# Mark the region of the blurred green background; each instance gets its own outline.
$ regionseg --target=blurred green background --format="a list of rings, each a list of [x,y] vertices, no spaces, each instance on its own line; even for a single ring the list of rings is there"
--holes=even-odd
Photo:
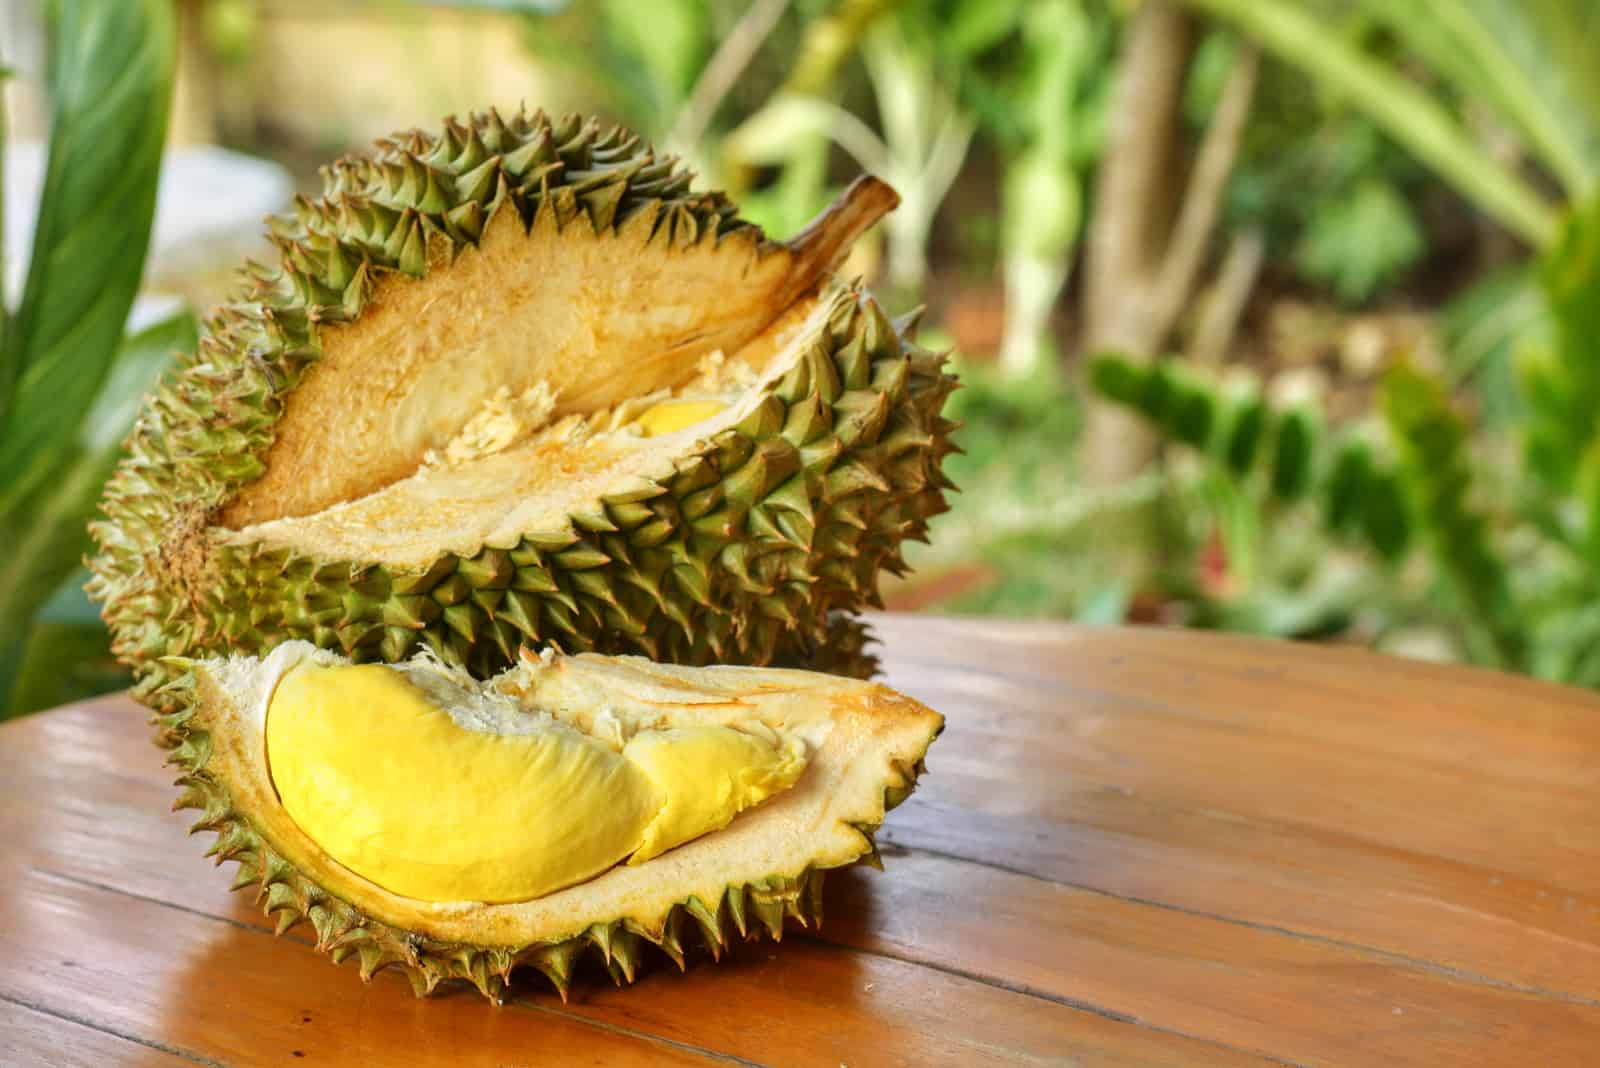
[[[6,294],[0,338],[0,717],[121,685],[82,583],[83,526],[135,409],[171,351],[193,344],[198,313],[224,297],[232,266],[261,247],[259,216],[318,186],[317,165],[386,133],[488,105],[597,112],[684,156],[706,186],[726,188],[755,222],[787,236],[863,169],[889,180],[905,201],[851,259],[896,312],[925,302],[933,343],[953,349],[965,387],[951,400],[965,454],[950,461],[962,494],[884,597],[891,608],[1201,627],[1366,645],[1600,687],[1600,152],[1600,4],[1578,0],[461,0],[1,0]]]

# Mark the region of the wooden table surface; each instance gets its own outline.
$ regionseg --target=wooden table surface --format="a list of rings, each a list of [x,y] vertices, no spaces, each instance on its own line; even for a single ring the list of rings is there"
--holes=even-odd
[[[1600,1065],[1600,698],[1480,671],[1429,666],[1365,653],[1197,634],[887,616],[877,620],[890,682],[948,716],[921,788],[883,827],[884,872],[854,869],[830,877],[823,930],[745,946],[721,966],[696,961],[682,974],[662,960],[631,990],[587,983],[567,1002],[532,984],[498,1010],[470,991],[420,1002],[397,973],[368,984],[309,949],[301,933],[275,939],[260,912],[200,856],[205,846],[167,806],[174,794],[139,710],[122,697],[71,706],[0,728],[0,1065],[828,1065],[1112,1064],[1117,1065]]]

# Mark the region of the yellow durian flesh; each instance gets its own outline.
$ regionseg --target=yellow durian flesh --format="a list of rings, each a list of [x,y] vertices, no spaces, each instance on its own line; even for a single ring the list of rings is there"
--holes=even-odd
[[[181,804],[205,810],[197,826],[221,832],[217,852],[242,864],[237,885],[253,885],[280,928],[305,919],[315,923],[318,947],[341,959],[359,955],[363,972],[399,965],[423,993],[447,979],[465,979],[493,998],[505,991],[509,969],[529,964],[564,990],[577,957],[592,953],[631,980],[642,942],[655,943],[680,963],[686,946],[702,937],[713,953],[742,938],[780,934],[786,919],[805,924],[819,919],[821,873],[874,855],[870,833],[909,792],[942,721],[935,712],[883,686],[802,671],[737,667],[680,668],[630,657],[525,655],[512,669],[482,682],[425,655],[392,667],[453,717],[508,732],[499,718],[548,717],[620,752],[649,732],[691,732],[709,726],[772,742],[781,766],[794,743],[803,743],[806,763],[795,782],[726,823],[638,864],[619,862],[592,877],[532,899],[431,901],[399,894],[341,863],[288,812],[271,774],[283,755],[269,756],[268,718],[281,683],[302,665],[349,665],[343,657],[291,640],[269,654],[173,662],[185,672],[171,690],[180,708],[161,720],[184,786]],[[639,767],[669,782],[675,777],[640,747],[634,749]]]
[[[662,402],[653,406],[636,419],[634,424],[645,437],[660,436],[682,430],[711,418],[726,409],[728,405],[724,401],[682,399]]]
[[[490,706],[449,711],[395,668],[303,663],[286,671],[273,692],[266,714],[267,755],[274,787],[288,815],[331,859],[394,894],[423,901],[526,901],[589,879],[621,861],[640,863],[726,825],[740,812],[793,785],[806,765],[804,742],[790,738],[786,745],[723,725],[639,731],[621,748],[550,717]]]
[[[622,755],[633,766],[642,770],[657,788],[662,799],[661,807],[646,828],[629,864],[641,864],[677,846],[728,825],[737,814],[792,786],[806,767],[804,742],[790,738],[781,750],[770,741],[725,726],[698,726],[640,732],[627,743]]]

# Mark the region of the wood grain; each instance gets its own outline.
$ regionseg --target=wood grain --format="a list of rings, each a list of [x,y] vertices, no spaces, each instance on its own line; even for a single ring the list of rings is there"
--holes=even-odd
[[[70,1018],[37,1010],[12,1001],[0,999],[0,1065],[50,1064],[62,1068],[97,1068],[108,1064],[136,1065],[146,1068],[179,1068],[192,1065],[193,1060],[77,1022]]]
[[[1293,1065],[1586,1064],[1600,1036],[1600,699],[1500,675],[1388,660],[1359,652],[1187,634],[886,616],[876,619],[890,682],[947,714],[923,787],[885,826],[885,873],[856,869],[831,878],[824,929],[746,946],[721,965],[695,959],[683,975],[662,961],[630,990],[591,977],[567,1005],[531,983],[500,1011],[468,995],[417,1002],[399,976],[382,975],[369,986],[312,952],[298,932],[276,940],[261,915],[204,861],[181,816],[165,811],[173,792],[138,708],[115,697],[0,726],[0,1064],[932,1064]]]

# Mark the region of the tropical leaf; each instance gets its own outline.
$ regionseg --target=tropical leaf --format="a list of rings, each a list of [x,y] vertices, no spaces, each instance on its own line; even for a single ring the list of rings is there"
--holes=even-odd
[[[1523,615],[1513,596],[1509,565],[1495,535],[1493,517],[1473,500],[1473,462],[1469,452],[1469,429],[1438,380],[1407,365],[1397,366],[1386,375],[1379,402],[1386,422],[1402,453],[1406,485],[1413,499],[1413,512],[1425,529],[1431,555],[1446,586],[1459,604],[1458,618],[1476,660],[1506,669],[1524,669],[1528,647]]]
[[[1427,250],[1424,232],[1401,191],[1379,178],[1365,178],[1350,189],[1327,199],[1309,221],[1294,251],[1295,263],[1305,278],[1328,285],[1341,300],[1355,305],[1365,301],[1400,277],[1422,259]]]
[[[20,504],[55,474],[58,457],[107,379],[139,283],[151,228],[175,57],[175,18],[169,0],[59,0],[48,8],[52,116],[50,145],[27,280],[0,355],[0,515],[12,516]]]
[[[192,350],[197,341],[197,322],[185,311],[128,338],[120,348],[105,383],[70,442],[57,449],[48,482],[24,500],[23,506],[0,517],[0,541],[8,550],[0,559],[0,709],[23,712],[8,700],[36,610],[79,565],[90,544],[85,525],[119,457],[120,444],[144,395],[152,389],[174,350]]]
[[[1537,248],[1545,245],[1555,233],[1556,212],[1553,206],[1512,168],[1496,159],[1467,133],[1446,106],[1396,68],[1330,31],[1330,27],[1296,0],[1184,0],[1190,6],[1229,21],[1276,56],[1314,76],[1324,87],[1353,103],[1390,136],[1503,225]],[[1415,5],[1402,5],[1409,14]]]
[[[1213,472],[1242,491],[1255,479],[1255,488],[1243,495],[1257,510],[1314,500],[1326,532],[1363,542],[1390,564],[1402,560],[1411,544],[1411,523],[1398,474],[1392,463],[1381,459],[1363,432],[1355,431],[1329,432],[1319,411],[1303,403],[1269,405],[1253,376],[1241,374],[1229,387],[1220,387],[1173,359],[1145,365],[1117,355],[1102,355],[1091,362],[1090,383],[1098,393],[1143,415],[1169,440],[1191,447],[1206,457]]]
[[[1600,198],[1573,214],[1539,268],[1539,280],[1550,327],[1548,337],[1525,347],[1518,358],[1519,383],[1528,418],[1524,433],[1527,462],[1532,473],[1543,481],[1548,492],[1562,494],[1570,493],[1581,461],[1600,434],[1594,415],[1600,404],[1600,303],[1594,296],[1600,289]]]
[[[110,652],[106,629],[95,607],[81,588],[89,577],[86,568],[78,568],[64,581],[39,614],[22,651],[7,707],[0,707],[0,719],[60,705],[91,695],[124,688],[130,683],[129,673]]]
[[[1531,152],[1560,179],[1571,197],[1583,196],[1592,186],[1600,159],[1595,153],[1594,135],[1600,112],[1585,110],[1574,93],[1572,72],[1560,60],[1534,11],[1540,0],[1421,0],[1404,6],[1381,0],[1364,0],[1365,9],[1389,28],[1464,96],[1492,106],[1501,119],[1518,132]],[[1549,0],[1542,5],[1552,10],[1590,5],[1587,0]]]

